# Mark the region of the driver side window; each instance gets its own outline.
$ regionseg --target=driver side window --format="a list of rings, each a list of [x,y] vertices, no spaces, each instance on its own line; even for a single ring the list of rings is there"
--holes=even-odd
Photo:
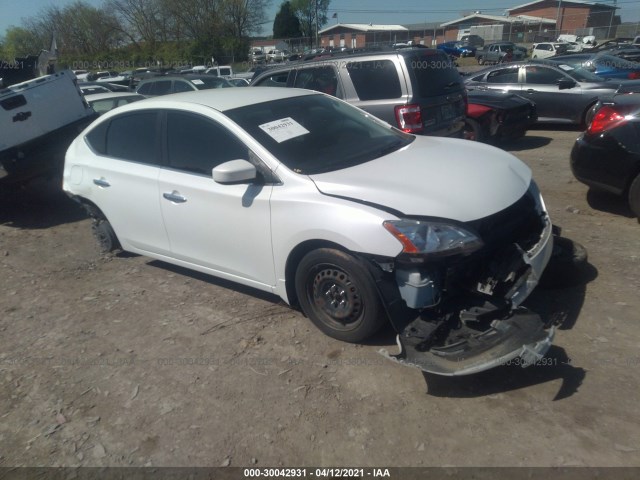
[[[167,116],[167,146],[169,167],[186,172],[210,176],[213,168],[227,161],[239,159],[249,160],[248,147],[224,127],[209,119],[192,113],[168,111]]]
[[[555,84],[564,77],[561,73],[549,68],[538,66],[526,66],[526,83],[531,84]]]

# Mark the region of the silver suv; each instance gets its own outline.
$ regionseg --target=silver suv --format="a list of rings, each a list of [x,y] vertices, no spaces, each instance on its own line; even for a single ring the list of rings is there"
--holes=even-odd
[[[443,52],[432,49],[415,47],[389,51],[337,55],[290,63],[265,70],[253,77],[251,86],[289,87],[310,89],[330,94],[357,106],[407,133],[462,138],[466,108],[466,94],[463,82],[453,62]]]

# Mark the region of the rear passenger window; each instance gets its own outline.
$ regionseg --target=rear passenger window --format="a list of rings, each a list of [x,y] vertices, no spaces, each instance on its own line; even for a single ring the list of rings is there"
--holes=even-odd
[[[289,70],[285,72],[281,72],[275,73],[260,80],[255,86],[272,87],[287,87],[287,79],[289,74]]]
[[[389,60],[380,60],[376,61],[347,62],[347,69],[360,100],[375,100],[400,98],[402,93],[397,70],[395,64]]]
[[[295,88],[301,88],[313,90],[336,96],[338,88],[338,82],[336,74],[333,68],[329,66],[327,67],[310,68],[298,70],[294,85]]]
[[[495,84],[511,84],[518,83],[518,75],[519,67],[513,67],[511,68],[502,69],[491,72],[487,75],[487,82]]]
[[[167,112],[167,144],[169,160],[169,166],[178,170],[210,176],[213,168],[220,164],[230,160],[243,159],[248,160],[248,148],[225,128],[211,120],[193,114],[178,112]]]
[[[151,91],[152,84],[150,83],[145,83],[138,88],[137,93],[144,95],[149,95]]]
[[[159,164],[157,131],[157,112],[141,112],[114,117],[109,123],[106,135],[106,149],[105,154],[111,157],[155,165]],[[96,151],[100,148],[99,142],[96,142]],[[91,143],[91,134],[87,137]]]
[[[109,122],[103,122],[95,128],[88,133],[85,138],[90,147],[97,153],[104,155],[106,155],[106,138]]]
[[[193,90],[193,89],[187,82],[179,81],[175,81],[174,86],[174,92],[178,93],[179,92],[188,92]]]
[[[151,95],[165,95],[171,93],[171,81],[169,80],[162,81],[152,82]]]

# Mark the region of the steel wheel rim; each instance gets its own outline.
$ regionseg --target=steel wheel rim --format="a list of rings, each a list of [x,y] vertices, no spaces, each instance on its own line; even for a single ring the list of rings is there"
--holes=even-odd
[[[314,305],[322,318],[323,322],[338,330],[351,330],[360,322],[364,311],[364,305],[359,290],[348,274],[342,269],[334,265],[320,265],[311,272],[308,283],[308,294],[310,302]]]

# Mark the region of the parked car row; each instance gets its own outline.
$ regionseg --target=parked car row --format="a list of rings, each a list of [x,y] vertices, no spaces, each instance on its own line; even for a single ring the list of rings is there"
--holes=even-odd
[[[588,113],[600,97],[612,94],[623,85],[633,85],[640,82],[632,80],[606,79],[580,67],[575,67],[559,60],[546,60],[535,62],[517,62],[490,67],[474,73],[466,79],[466,85],[471,88],[504,91],[520,95],[534,102],[537,108],[538,122],[555,123],[566,123],[585,126]]]
[[[640,82],[625,82],[625,80],[640,78],[640,67],[607,54],[596,53],[555,56],[553,60],[503,63],[470,75],[464,84],[451,64],[446,65],[443,49],[405,48],[391,51],[351,54],[331,62],[324,58],[301,62],[289,62],[267,68],[256,74],[251,86],[288,87],[316,90],[340,98],[365,110],[408,133],[457,137],[489,143],[518,140],[536,122],[577,124],[589,127],[582,140],[582,145],[586,144],[594,130],[592,120],[600,111],[599,122],[606,109],[602,110],[599,101],[616,95],[622,84],[631,89]],[[183,91],[230,87],[241,82],[243,87],[250,84],[244,79],[227,80],[205,75],[182,75],[177,77],[155,77],[141,82],[138,92],[148,97]],[[106,105],[114,106],[143,98],[134,96],[117,101],[113,95],[87,97],[100,114],[109,109]],[[618,193],[627,194],[629,184],[624,189],[618,185]],[[403,76],[407,70],[413,73],[408,77]],[[438,65],[437,69],[428,67]]]

